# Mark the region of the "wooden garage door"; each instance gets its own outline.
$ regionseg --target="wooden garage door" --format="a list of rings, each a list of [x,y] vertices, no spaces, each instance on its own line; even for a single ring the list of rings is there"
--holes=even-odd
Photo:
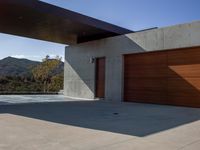
[[[200,47],[196,48],[191,48],[165,51],[161,52],[154,52],[138,54],[132,54],[124,56],[124,100],[130,102],[155,103],[160,104],[164,104],[185,106],[196,107],[200,107]]]

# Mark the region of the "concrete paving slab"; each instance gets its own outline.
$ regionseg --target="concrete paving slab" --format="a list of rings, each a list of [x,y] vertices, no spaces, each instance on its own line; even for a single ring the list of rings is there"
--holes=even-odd
[[[0,150],[33,150],[37,149],[48,150],[94,150],[98,149],[109,150],[147,150],[145,149],[152,150],[177,150],[181,149],[188,150],[199,150],[200,142],[200,109],[180,107],[127,103],[117,103],[97,101],[68,101],[64,102],[61,102],[13,105],[0,105]]]
[[[68,99],[62,95],[0,95],[0,105],[10,105],[15,104],[30,103],[34,103],[51,102],[61,102],[66,100],[68,101],[71,99]]]

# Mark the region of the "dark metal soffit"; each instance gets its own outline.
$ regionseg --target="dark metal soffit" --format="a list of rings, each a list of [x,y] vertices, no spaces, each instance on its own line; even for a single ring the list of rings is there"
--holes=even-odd
[[[129,33],[133,32],[133,31],[96,19],[62,8],[49,4],[36,0],[0,0],[0,32],[10,34],[32,38],[66,44],[73,44],[85,42],[115,36]]]

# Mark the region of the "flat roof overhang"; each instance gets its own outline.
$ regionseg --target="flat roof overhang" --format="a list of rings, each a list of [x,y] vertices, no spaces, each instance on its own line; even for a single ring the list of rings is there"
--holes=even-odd
[[[116,26],[84,15],[68,10],[49,4],[36,0],[0,0],[0,32],[3,33],[15,35],[37,39],[42,40],[65,44],[73,44],[85,42],[115,36],[129,33],[133,32],[133,31]]]

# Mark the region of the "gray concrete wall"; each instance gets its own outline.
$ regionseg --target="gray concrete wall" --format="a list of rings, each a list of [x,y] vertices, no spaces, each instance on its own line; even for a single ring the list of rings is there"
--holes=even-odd
[[[123,54],[136,53],[151,51],[172,49],[179,48],[196,46],[200,46],[200,21],[197,22],[169,27],[140,32],[99,40],[66,47],[65,60],[65,74],[64,93],[66,96],[73,97],[91,99],[95,99],[95,63],[90,63],[90,58],[106,57],[106,74],[105,99],[113,101],[121,101],[123,98]]]

